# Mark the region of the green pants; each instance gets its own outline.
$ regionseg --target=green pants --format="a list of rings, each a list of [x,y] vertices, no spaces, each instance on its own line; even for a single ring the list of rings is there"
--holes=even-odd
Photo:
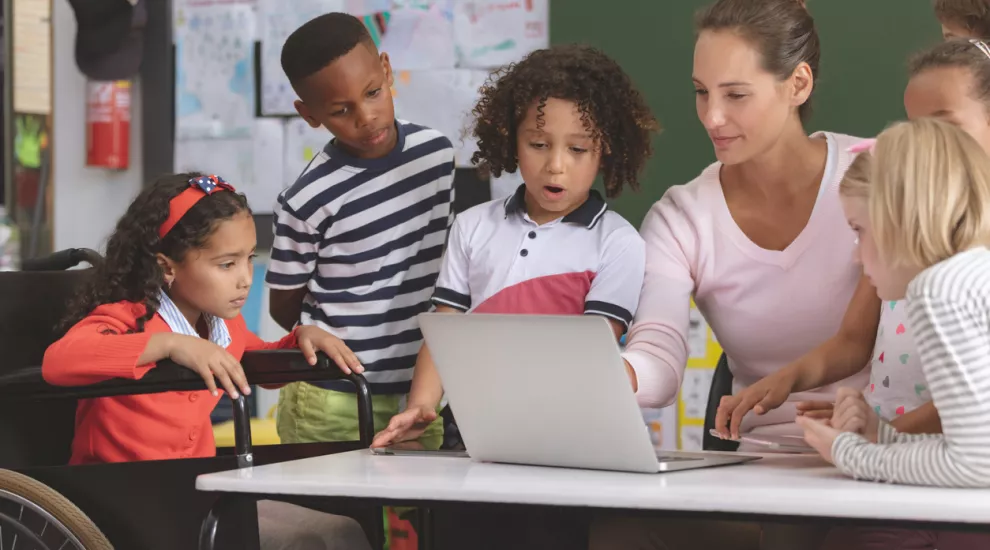
[[[323,389],[308,383],[301,382],[287,385],[280,390],[276,424],[281,443],[303,443],[341,441],[354,441],[359,439],[357,399],[355,394]],[[384,429],[392,417],[398,413],[402,395],[372,395],[374,427],[376,433]],[[438,449],[443,441],[443,430],[442,419],[438,417],[427,429],[419,441],[425,448],[433,450]]]

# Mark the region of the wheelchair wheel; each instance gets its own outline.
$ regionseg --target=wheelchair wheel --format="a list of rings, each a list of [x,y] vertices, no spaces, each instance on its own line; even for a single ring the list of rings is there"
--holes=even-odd
[[[75,505],[53,489],[31,478],[9,470],[0,470],[0,548],[15,548],[23,550],[113,550],[112,546],[95,524]]]

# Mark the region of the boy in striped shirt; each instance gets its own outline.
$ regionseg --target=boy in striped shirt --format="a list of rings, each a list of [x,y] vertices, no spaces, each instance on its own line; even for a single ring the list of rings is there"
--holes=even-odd
[[[354,16],[332,12],[309,21],[289,36],[282,50],[282,66],[299,98],[295,103],[298,112],[313,128],[324,127],[334,136],[291,187],[281,194],[275,209],[275,238],[266,282],[270,289],[270,313],[286,330],[297,323],[314,324],[342,339],[361,361],[372,390],[376,429],[380,429],[402,408],[422,339],[415,315],[428,310],[452,216],[454,153],[451,142],[438,131],[395,119],[391,91],[393,77],[387,53],[379,53],[365,26]],[[281,389],[278,410],[278,431],[283,443],[357,440],[356,398],[348,381],[322,384],[296,383]],[[443,426],[437,421],[429,429],[423,444],[439,446]]]

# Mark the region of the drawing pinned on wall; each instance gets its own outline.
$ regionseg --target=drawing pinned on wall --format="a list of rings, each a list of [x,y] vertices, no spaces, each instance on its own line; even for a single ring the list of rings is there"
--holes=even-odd
[[[186,139],[251,137],[254,118],[254,47],[256,16],[252,5],[241,3],[220,4],[191,4],[176,6],[175,14],[176,139]]]
[[[258,119],[252,126],[252,134],[247,137],[208,139],[176,140],[174,151],[174,168],[176,172],[197,172],[220,175],[246,196],[251,209],[256,213],[271,213],[277,196],[285,186],[282,176],[283,162],[283,121],[276,119]]]
[[[517,61],[534,50],[549,47],[548,18],[550,0],[457,0],[454,9],[454,35],[458,66],[476,68],[496,68]]]
[[[280,0],[257,0],[260,42],[261,98],[261,111],[263,115],[295,115],[296,111],[293,105],[297,97],[281,67],[281,50],[289,35],[305,23],[318,16],[333,12],[345,12],[362,18],[377,46],[381,44],[390,17],[387,11],[391,4],[390,0],[294,0],[287,2]]]
[[[456,62],[454,41],[453,10],[453,0],[435,0],[431,2],[410,2],[403,5],[393,6],[389,13],[388,26],[381,42],[380,50],[388,53],[393,70],[398,71],[454,68]]]
[[[681,391],[681,398],[683,410],[682,417],[686,419],[697,419],[703,421],[706,415],[707,403],[714,371],[707,368],[686,368]]]
[[[470,135],[471,112],[478,99],[478,91],[487,77],[487,72],[467,69],[444,69],[423,71],[398,71],[393,87],[393,98],[395,105],[395,116],[400,119],[424,125],[440,131],[450,139],[455,148],[457,166],[465,167],[470,166],[470,157],[477,149],[476,141]]]
[[[709,334],[708,325],[701,313],[696,307],[691,307],[689,311],[689,327],[688,334],[689,358],[696,359],[702,359],[708,356],[708,340]]]

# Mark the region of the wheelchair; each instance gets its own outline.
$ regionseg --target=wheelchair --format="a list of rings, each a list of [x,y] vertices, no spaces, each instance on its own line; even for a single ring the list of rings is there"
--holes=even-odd
[[[258,549],[257,514],[254,503],[236,511],[235,520],[206,530],[205,519],[217,501],[217,495],[195,491],[195,478],[202,474],[365,448],[369,447],[374,433],[371,399],[367,383],[360,374],[345,375],[322,355],[316,368],[308,364],[298,350],[276,350],[245,353],[241,362],[251,385],[348,379],[354,385],[358,396],[359,441],[288,445],[252,446],[249,406],[243,395],[232,401],[235,430],[235,448],[218,450],[217,457],[68,466],[78,399],[206,389],[197,374],[166,360],[140,380],[113,380],[81,387],[54,387],[43,381],[40,365],[46,348],[58,337],[55,327],[79,286],[87,281],[102,260],[98,252],[73,248],[36,260],[24,261],[24,271],[0,273],[0,547],[25,550],[192,549],[207,539],[214,548]],[[384,541],[382,508],[363,504],[330,507],[301,498],[285,498],[287,502],[356,519],[364,529],[373,548],[383,548]],[[88,269],[71,269],[86,263]]]

